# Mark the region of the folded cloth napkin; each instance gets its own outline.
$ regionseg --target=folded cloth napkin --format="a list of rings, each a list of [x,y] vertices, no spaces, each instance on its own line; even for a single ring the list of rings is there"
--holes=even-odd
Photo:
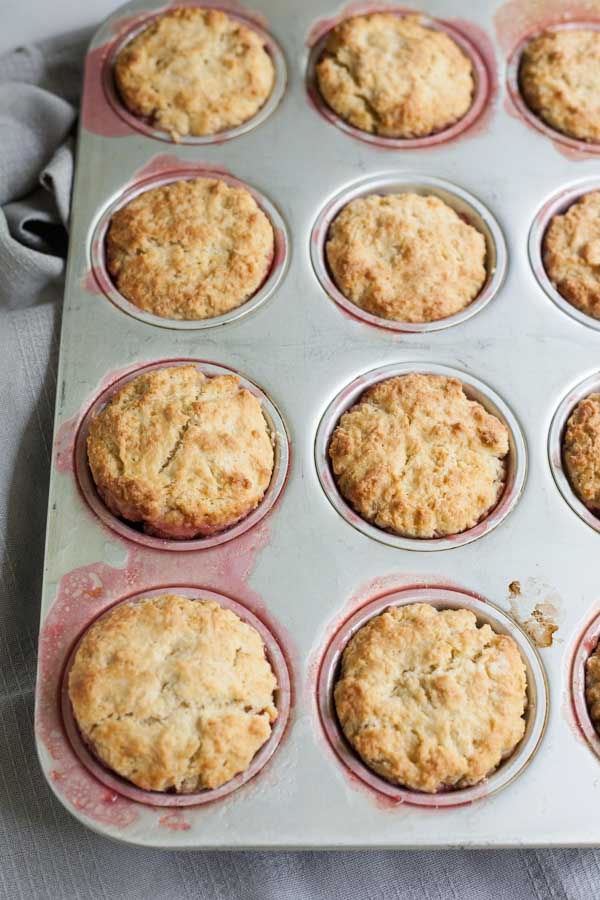
[[[55,386],[60,297],[73,162],[72,137],[86,35],[79,35],[15,51],[0,59],[0,377],[0,531],[3,546],[0,601],[0,898],[28,900],[172,898],[309,900],[313,898],[395,900],[587,900],[600,897],[600,854],[593,851],[516,851],[281,853],[197,854],[140,850],[117,845],[83,828],[58,804],[44,780],[35,757],[32,726],[36,644]],[[515,839],[524,838],[515,820]]]

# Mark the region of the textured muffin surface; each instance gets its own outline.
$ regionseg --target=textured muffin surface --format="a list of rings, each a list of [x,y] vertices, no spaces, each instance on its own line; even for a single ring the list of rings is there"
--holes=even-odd
[[[226,375],[207,378],[193,365],[154,370],[141,375],[124,385],[90,423],[87,446],[89,464],[98,491],[109,508],[117,515],[134,522],[141,522],[147,532],[164,537],[189,538],[218,531],[243,518],[259,504],[270,482],[274,461],[273,446],[259,400],[241,385],[236,375]]]
[[[423,137],[448,127],[464,116],[471,106],[474,89],[471,61],[446,33],[422,26],[420,16],[398,16],[387,12],[348,18],[332,29],[327,39],[322,56],[316,67],[318,86],[325,101],[344,120],[361,130],[383,136],[404,138]]]
[[[579,402],[568,419],[563,442],[563,457],[567,473],[574,491],[586,506],[596,512],[600,512],[600,393],[593,393]]]
[[[113,214],[107,234],[106,247],[108,269],[120,293],[140,309],[165,318],[190,320],[210,318],[221,315],[242,305],[257,291],[267,275],[273,259],[274,235],[270,221],[246,189],[230,186],[219,180],[197,178],[178,181],[143,192]]]
[[[553,32],[549,31],[532,40],[524,49],[521,60],[519,76],[521,92],[528,106],[545,122],[553,128],[576,139],[592,142],[600,142],[600,32],[588,29],[565,29]]]
[[[590,717],[596,731],[600,734],[600,645],[598,645],[588,659],[586,663],[586,671],[585,688],[586,700]]]
[[[332,222],[326,245],[327,260],[337,286],[348,299],[372,314],[389,319],[414,323],[435,321],[458,313],[475,299],[486,281],[486,246],[484,236],[472,226],[463,221],[453,209],[437,197],[406,194],[371,195],[351,201]]]
[[[600,318],[600,192],[596,191],[587,194],[573,204],[564,214],[553,217],[544,237],[543,246],[543,263],[549,278],[560,294],[574,306],[594,318]]]
[[[466,398],[461,381],[443,376],[413,373],[382,381],[367,389],[356,405],[343,414],[333,433],[329,448],[334,475],[340,492],[361,517],[381,528],[409,537],[430,538],[459,533],[473,526],[496,505],[505,484],[504,458],[509,451],[508,430],[500,420],[486,411],[480,403]]]
[[[441,789],[466,787],[482,780],[510,755],[524,734],[525,724],[523,716],[526,704],[526,672],[518,648],[511,636],[496,634],[488,624],[478,627],[475,615],[467,609],[438,611],[427,603],[392,607],[369,621],[351,638],[342,656],[341,672],[334,691],[337,715],[347,739],[369,768],[389,781],[414,790],[433,793]]]
[[[268,739],[277,714],[274,698],[277,683],[258,632],[232,612],[212,601],[190,599],[175,595],[164,595],[121,605],[93,625],[80,642],[69,677],[68,689],[74,715],[83,737],[100,760],[112,770],[144,790],[187,792],[217,788],[248,768],[255,754]]]
[[[159,129],[169,132],[175,138],[188,135],[202,136],[214,134],[240,125],[255,115],[270,95],[274,82],[274,66],[261,38],[255,31],[219,10],[206,10],[188,7],[165,13],[124,47],[115,63],[115,79],[121,99],[132,113],[147,118]]]

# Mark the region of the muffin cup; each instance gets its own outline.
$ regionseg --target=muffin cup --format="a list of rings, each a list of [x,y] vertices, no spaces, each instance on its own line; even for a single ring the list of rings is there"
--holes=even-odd
[[[575,720],[580,730],[593,752],[600,758],[600,736],[594,726],[590,717],[586,696],[586,664],[591,654],[595,649],[600,639],[600,613],[597,613],[594,617],[586,626],[577,643],[572,661],[570,677],[571,699]]]
[[[234,539],[252,528],[268,514],[277,502],[286,482],[290,456],[289,439],[284,422],[278,409],[264,391],[244,376],[232,369],[200,360],[183,358],[171,360],[167,359],[140,367],[113,382],[99,394],[85,412],[75,438],[74,453],[74,470],[79,488],[86,502],[102,522],[122,537],[147,547],[162,550],[187,551],[211,548]],[[162,538],[145,533],[135,525],[113,514],[101,498],[91,473],[87,457],[87,438],[91,420],[124,385],[144,373],[171,366],[183,366],[193,364],[207,377],[235,374],[239,379],[241,387],[245,388],[258,398],[273,442],[274,456],[274,467],[269,485],[259,505],[246,516],[228,527],[191,539]]]
[[[560,403],[552,419],[548,439],[548,454],[550,467],[556,484],[563,497],[576,514],[593,529],[600,534],[600,518],[582,502],[575,492],[568,477],[563,461],[563,442],[567,421],[575,406],[583,399],[592,393],[600,391],[600,373],[595,373],[573,387]]]
[[[210,9],[221,10],[231,18],[238,21],[259,35],[272,61],[274,69],[274,81],[271,93],[264,104],[253,117],[238,126],[208,135],[196,136],[190,135],[182,136],[176,142],[169,133],[157,128],[146,119],[129,111],[122,101],[115,83],[114,68],[119,53],[129,42],[163,15],[165,10],[148,16],[141,21],[137,19],[134,25],[116,38],[106,54],[102,72],[102,84],[108,103],[117,115],[134,130],[155,139],[171,143],[197,145],[219,144],[244,134],[263,123],[273,112],[280,102],[285,92],[287,79],[286,67],[283,52],[271,35],[242,13],[209,3]],[[202,2],[196,5],[202,8]]]
[[[553,140],[573,150],[590,154],[600,154],[600,144],[586,141],[575,138],[563,133],[549,125],[536,114],[526,103],[521,93],[519,81],[519,73],[522,55],[525,48],[532,40],[545,32],[582,29],[600,30],[600,21],[579,20],[575,21],[569,21],[532,29],[521,39],[508,58],[507,67],[507,89],[514,106],[525,121],[537,130]]]
[[[536,214],[529,233],[528,246],[530,263],[537,280],[543,290],[556,306],[573,319],[596,331],[600,331],[600,319],[595,318],[576,307],[564,297],[560,293],[552,283],[544,266],[543,259],[543,241],[548,228],[553,217],[567,212],[569,208],[586,194],[595,190],[600,190],[600,177],[587,179],[569,187],[563,189],[549,198]]]
[[[341,191],[328,201],[319,214],[311,232],[310,251],[313,268],[323,289],[344,311],[367,324],[391,331],[405,333],[424,333],[442,330],[466,321],[486,306],[497,293],[504,279],[507,262],[507,252],[505,240],[499,225],[488,209],[472,195],[451,183],[432,176],[415,174],[401,176],[394,172],[360,180]],[[385,195],[408,192],[437,197],[449,205],[465,221],[477,229],[485,237],[487,278],[477,297],[461,311],[451,316],[430,322],[416,323],[386,319],[368,312],[346,297],[337,286],[332,276],[327,262],[325,248],[331,224],[345,206],[353,200],[373,194]]]
[[[490,76],[483,58],[475,44],[460,31],[443,21],[425,16],[421,17],[423,26],[446,33],[466,54],[472,65],[474,84],[473,100],[469,109],[463,117],[453,124],[441,130],[422,137],[406,138],[386,137],[364,131],[347,122],[326,103],[319,90],[316,77],[316,66],[322,56],[329,33],[337,25],[346,18],[377,13],[389,13],[402,17],[416,12],[408,8],[366,5],[364,9],[353,8],[351,16],[341,16],[311,47],[307,64],[306,87],[310,100],[320,114],[329,122],[335,125],[347,134],[369,144],[390,149],[422,149],[440,144],[454,139],[464,132],[478,119],[489,100],[490,92]]]
[[[167,807],[180,807],[201,805],[223,799],[256,776],[272,757],[283,737],[289,718],[291,699],[291,687],[289,671],[284,655],[276,638],[260,619],[244,606],[228,597],[209,590],[172,585],[138,593],[125,598],[112,605],[88,625],[85,631],[117,606],[144,598],[158,596],[168,592],[176,593],[185,597],[212,600],[235,613],[244,621],[256,629],[264,642],[267,658],[277,679],[276,704],[278,713],[269,738],[257,752],[247,769],[216,789],[206,789],[198,792],[181,794],[145,790],[136,786],[109,769],[98,759],[82,736],[75,720],[68,692],[68,679],[78,648],[85,633],[79,636],[67,660],[61,683],[60,702],[63,723],[67,737],[78,759],[93,776],[112,791],[137,802],[152,806]]]
[[[478,596],[452,588],[435,588],[417,587],[386,594],[368,603],[347,619],[332,638],[323,655],[317,681],[317,702],[321,725],[328,741],[341,763],[375,793],[400,803],[434,809],[460,806],[490,796],[513,781],[528,765],[539,746],[545,730],[548,715],[549,697],[546,675],[538,653],[524,632],[499,608]],[[513,752],[500,764],[496,770],[476,785],[465,788],[450,788],[431,794],[409,789],[393,784],[375,773],[364,763],[345,738],[335,711],[333,691],[337,678],[342,654],[350,638],[371,619],[389,607],[423,602],[431,603],[436,609],[469,609],[475,614],[479,625],[487,623],[498,633],[510,635],[517,644],[527,671],[527,707],[525,711],[526,728],[524,736]]]
[[[289,240],[285,224],[279,212],[265,196],[252,187],[227,173],[190,164],[180,168],[138,181],[132,186],[117,194],[108,205],[99,213],[92,231],[90,246],[91,269],[101,290],[112,303],[124,312],[145,323],[175,330],[200,330],[212,328],[238,319],[254,311],[271,297],[282,280],[287,268],[289,253]],[[181,180],[191,180],[196,178],[220,179],[229,186],[247,190],[270,221],[274,235],[274,249],[270,266],[262,283],[252,296],[238,306],[221,315],[205,319],[180,320],[163,317],[141,309],[121,294],[110,276],[106,261],[106,238],[112,217],[120,209],[136,197],[149,190]]]
[[[363,534],[384,544],[405,550],[438,551],[463,546],[490,532],[505,519],[515,506],[523,490],[527,469],[527,451],[524,437],[517,419],[503,400],[482,382],[467,373],[445,366],[420,362],[388,365],[370,371],[353,380],[329,404],[318,426],[315,443],[315,462],[319,479],[326,496],[338,513],[351,525]],[[381,529],[365,520],[354,511],[339,492],[329,461],[328,450],[332,434],[342,415],[357,402],[366,389],[386,379],[412,373],[432,374],[460,379],[468,397],[481,403],[487,411],[493,414],[507,427],[509,434],[509,451],[505,463],[505,487],[496,504],[475,526],[460,533],[436,538],[418,538],[406,537]]]

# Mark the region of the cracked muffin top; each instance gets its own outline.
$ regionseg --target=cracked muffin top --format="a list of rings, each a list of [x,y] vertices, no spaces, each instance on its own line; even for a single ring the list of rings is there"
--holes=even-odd
[[[375,13],[344,20],[329,32],[322,56],[315,69],[320,92],[327,104],[343,119],[358,129],[383,136],[405,138],[424,137],[452,125],[466,114],[472,104],[474,85],[471,61],[446,33],[424,26],[419,15],[398,16],[391,13]]]
[[[579,498],[592,511],[600,514],[600,393],[592,393],[577,404],[568,419],[563,440],[563,457],[567,473],[572,487]]]
[[[467,223],[447,204],[437,197],[403,193],[360,197],[347,204],[331,224],[326,245],[327,261],[337,286],[348,299],[370,313],[387,319],[416,323],[435,321],[458,313],[477,297],[487,279],[485,238],[477,229]]]
[[[212,533],[232,525],[258,506],[270,482],[274,464],[273,444],[259,400],[241,385],[237,375],[225,375],[207,378],[193,365],[152,370],[135,378],[123,386],[91,421],[87,441],[88,462],[99,494],[113,513],[133,522],[142,522],[145,531],[158,536],[184,539]]]
[[[84,740],[104,765],[144,790],[186,792],[217,788],[248,768],[256,752],[268,739],[277,714],[274,698],[277,683],[258,632],[234,613],[213,601],[170,595],[164,595],[122,604],[94,623],[81,640],[67,681],[74,717]]]
[[[426,603],[388,608],[357,631],[343,651],[340,676],[334,688],[335,708],[345,736],[367,766],[387,780],[413,790],[434,793],[445,788],[463,788],[477,783],[488,775],[514,750],[525,731],[526,673],[518,648],[512,637],[495,633],[488,623],[478,627],[475,615],[467,609],[438,610]]]
[[[592,29],[565,29],[545,32],[528,43],[522,54],[519,73],[520,90],[525,101],[532,111],[551,127],[569,136],[583,141],[600,142],[600,32]]]
[[[439,375],[413,373],[381,381],[366,390],[355,405],[343,414],[332,435],[328,451],[339,491],[361,517],[380,528],[411,538],[431,538],[460,533],[474,526],[495,506],[504,489],[505,479],[504,458],[509,451],[508,429],[498,418],[487,412],[479,402],[468,399],[459,380]]]
[[[563,215],[554,215],[543,239],[543,263],[549,278],[560,294],[578,309],[595,318],[600,319],[600,191],[587,193],[572,205]]]
[[[268,274],[274,254],[274,234],[270,221],[247,190],[216,179],[196,178],[177,181],[143,192],[115,212],[111,219],[106,240],[107,267],[119,292],[138,308],[161,317],[186,320],[205,319],[221,315],[242,305],[257,291]]]
[[[240,125],[254,116],[268,99],[274,85],[274,65],[262,39],[256,31],[220,10],[185,7],[168,12],[158,18],[125,46],[118,55],[114,70],[116,85],[123,103],[135,115],[147,118],[157,128],[170,133],[175,140],[186,135],[202,136],[215,134]]]

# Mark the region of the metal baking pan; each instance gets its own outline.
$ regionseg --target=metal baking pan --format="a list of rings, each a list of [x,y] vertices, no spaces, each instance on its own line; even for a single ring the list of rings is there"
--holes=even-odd
[[[123,842],[169,848],[475,847],[600,845],[600,750],[583,699],[584,660],[597,640],[599,591],[596,574],[600,535],[596,520],[573,498],[561,467],[560,437],[567,414],[584,390],[598,386],[598,326],[567,309],[544,276],[538,249],[548,215],[589,187],[597,148],[576,144],[530,122],[516,99],[515,59],[525,38],[552,23],[552,7],[514,0],[504,4],[432,0],[412,7],[427,13],[430,25],[453,33],[473,58],[477,85],[475,114],[459,127],[417,142],[387,141],[355,133],[322,107],[313,83],[313,66],[326,32],[341,16],[374,9],[319,1],[258,0],[250,10],[224,2],[215,4],[261,28],[277,69],[276,89],[258,119],[228,134],[178,143],[122,110],[112,84],[111,64],[118,47],[165,6],[147,0],[133,0],[105,22],[92,41],[86,65],[63,321],[41,618],[35,732],[43,771],[59,800],[85,825]],[[78,740],[62,688],[70,657],[83,630],[114,603],[168,587],[196,595],[211,592],[258,624],[280,675],[278,734],[248,775],[217,796],[187,799],[138,791],[98,767]],[[352,630],[385,605],[423,598],[442,606],[466,605],[499,630],[515,634],[526,661],[530,685],[526,736],[514,755],[475,789],[425,797],[392,787],[364,769],[344,744],[331,711],[331,685],[340,651]],[[262,400],[277,449],[277,467],[266,508],[232,533],[186,543],[153,539],[111,518],[95,496],[82,450],[88,413],[107,397],[118,381],[149,365],[192,359],[209,374],[223,368],[238,371]],[[373,379],[412,369],[457,372],[470,392],[504,419],[511,432],[507,491],[494,515],[458,539],[419,543],[394,538],[359,521],[338,497],[326,461],[326,440],[337,415]],[[103,236],[108,214],[127,197],[154,182],[215,172],[248,185],[275,225],[278,244],[269,278],[255,298],[232,314],[204,323],[175,323],[141,314],[117,294],[103,267]],[[324,234],[339,201],[372,190],[406,189],[440,194],[486,233],[489,281],[469,311],[435,328],[407,328],[374,321],[343,303],[322,260]],[[560,26],[572,23],[565,3]]]

